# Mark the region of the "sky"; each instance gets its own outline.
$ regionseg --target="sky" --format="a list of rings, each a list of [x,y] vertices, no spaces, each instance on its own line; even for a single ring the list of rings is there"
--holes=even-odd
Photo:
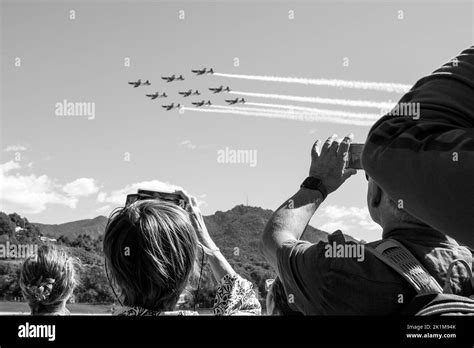
[[[227,210],[241,203],[273,210],[294,193],[308,173],[310,162],[310,148],[316,139],[325,139],[335,133],[340,137],[353,132],[355,142],[363,143],[373,122],[383,111],[372,103],[395,103],[404,93],[379,86],[354,84],[359,81],[410,86],[473,44],[473,1],[412,1],[408,2],[370,1],[277,1],[243,2],[224,1],[4,1],[1,5],[1,69],[0,210],[18,213],[33,222],[60,223],[109,214],[113,208],[123,205],[126,194],[135,192],[137,188],[164,190],[179,186],[196,196],[205,215]],[[367,182],[362,172],[347,181],[321,205],[310,224],[331,233],[337,229],[370,242],[381,237],[381,229],[370,219],[366,205]],[[77,116],[61,113],[60,106],[66,103],[88,103],[90,114]],[[221,160],[225,151],[246,151],[254,157],[244,163],[232,163],[232,159]],[[246,99],[235,110],[224,109],[225,99]],[[213,67],[215,75],[194,76],[190,69]],[[229,86],[233,93],[212,95],[208,87]],[[190,103],[210,99],[213,105],[194,111]],[[185,98],[177,92],[197,88],[203,95]],[[186,80],[167,83],[160,77],[182,74]],[[151,100],[144,94],[166,91],[167,98]],[[128,82],[149,79],[152,85],[133,88]],[[160,106],[179,102],[185,109],[167,111]],[[368,101],[365,107],[346,105],[354,100]],[[312,100],[287,99],[280,96],[306,97]],[[274,81],[263,81],[257,76],[272,76]],[[334,80],[347,81],[342,85],[334,86]],[[259,96],[234,93],[255,93]]]

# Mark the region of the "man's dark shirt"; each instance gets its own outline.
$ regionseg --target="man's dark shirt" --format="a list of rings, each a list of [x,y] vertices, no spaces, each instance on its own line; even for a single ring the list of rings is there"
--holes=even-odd
[[[397,273],[366,250],[364,254],[364,261],[360,262],[355,258],[325,257],[327,245],[350,243],[355,242],[346,242],[341,232],[337,231],[328,237],[328,242],[321,242],[314,244],[304,241],[293,241],[285,243],[277,252],[279,276],[284,286],[290,307],[307,315],[382,315],[399,314],[403,308],[416,294],[410,284]],[[386,238],[393,238],[403,243],[435,278],[443,287],[447,269],[452,261],[459,258],[465,259],[468,263],[472,262],[471,252],[465,247],[460,246],[452,239],[430,228],[421,228],[414,230],[397,230],[383,236]],[[471,292],[470,283],[466,270],[459,263],[455,267],[455,278],[451,281],[453,293],[467,295]]]

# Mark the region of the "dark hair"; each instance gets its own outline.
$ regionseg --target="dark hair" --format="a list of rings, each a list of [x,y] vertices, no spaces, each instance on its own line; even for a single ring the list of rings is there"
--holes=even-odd
[[[176,304],[181,293],[187,284],[190,275],[194,268],[197,250],[197,236],[186,211],[171,203],[155,200],[141,200],[113,212],[106,227],[103,244],[106,261],[106,266],[110,271],[113,283],[119,287],[123,304],[129,306],[138,306],[159,311],[172,310]]]

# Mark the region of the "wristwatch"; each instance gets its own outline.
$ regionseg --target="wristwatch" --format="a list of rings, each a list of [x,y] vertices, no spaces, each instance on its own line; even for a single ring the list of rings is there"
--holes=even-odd
[[[301,188],[305,188],[319,191],[322,195],[324,200],[327,196],[327,190],[323,183],[319,178],[313,177],[307,177],[303,182],[300,187]]]

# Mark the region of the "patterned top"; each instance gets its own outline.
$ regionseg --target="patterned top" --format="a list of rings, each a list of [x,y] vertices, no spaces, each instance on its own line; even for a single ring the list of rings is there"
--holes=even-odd
[[[261,306],[256,296],[252,283],[235,273],[225,275],[220,281],[214,302],[213,311],[215,315],[261,315]],[[123,316],[185,316],[200,315],[196,312],[192,311],[166,311],[166,312],[151,310],[141,307],[128,307],[124,306],[114,312],[114,315]]]

